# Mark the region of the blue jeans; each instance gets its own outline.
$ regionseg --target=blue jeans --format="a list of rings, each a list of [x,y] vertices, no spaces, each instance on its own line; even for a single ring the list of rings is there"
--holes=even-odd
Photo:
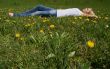
[[[41,5],[39,5],[34,8],[30,10],[20,13],[14,13],[14,16],[41,16],[46,17],[53,16],[57,16],[57,10],[53,8],[48,7]]]

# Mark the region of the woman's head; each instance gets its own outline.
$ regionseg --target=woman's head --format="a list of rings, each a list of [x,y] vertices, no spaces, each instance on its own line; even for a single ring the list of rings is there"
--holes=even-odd
[[[95,13],[94,13],[92,8],[85,8],[83,10],[82,8],[82,12],[86,15],[91,16],[96,16]]]
[[[85,8],[81,11],[84,13],[89,14],[94,11],[92,9],[92,8]]]

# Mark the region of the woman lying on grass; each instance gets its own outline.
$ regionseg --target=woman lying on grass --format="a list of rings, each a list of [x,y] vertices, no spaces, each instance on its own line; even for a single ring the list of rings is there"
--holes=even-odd
[[[93,11],[92,8],[85,8],[81,11],[80,9],[76,8],[60,9],[56,9],[48,7],[42,5],[38,5],[38,6],[30,10],[20,13],[11,13],[10,11],[9,16],[15,16],[13,17],[20,16],[39,16],[46,17],[53,16],[58,17],[71,16],[82,16],[93,17],[97,17]]]

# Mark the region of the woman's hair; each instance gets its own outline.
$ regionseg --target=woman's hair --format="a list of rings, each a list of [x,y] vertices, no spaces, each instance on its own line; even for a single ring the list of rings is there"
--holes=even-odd
[[[95,13],[94,13],[92,8],[85,8],[81,10],[83,11],[82,12],[87,15],[92,16],[96,16]]]

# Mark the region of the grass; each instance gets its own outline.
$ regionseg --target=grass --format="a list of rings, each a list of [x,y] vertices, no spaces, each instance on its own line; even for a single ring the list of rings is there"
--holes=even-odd
[[[81,0],[79,4],[77,1],[70,1],[73,2],[69,5],[69,1],[62,1],[64,2],[58,1],[54,1],[56,2],[51,1],[47,3],[46,2],[41,0],[37,1],[35,1],[37,4],[41,3],[52,7],[59,8],[65,8],[72,7],[72,3],[77,3],[73,5],[74,6],[82,8],[86,6],[88,6],[93,7],[96,13],[99,17],[98,18],[78,17],[69,17],[57,18],[53,17],[47,18],[43,18],[35,16],[33,17],[10,17],[6,14],[10,11],[19,12],[27,9],[30,8],[36,4],[32,2],[34,1],[28,1],[23,0],[23,2],[17,1],[16,0],[7,2],[7,5],[5,6],[4,5],[5,0],[1,0],[1,4],[0,4],[2,8],[0,10],[0,69],[90,69],[108,69],[110,65],[110,46],[110,38],[109,40],[110,34],[110,16],[109,11],[110,11],[108,7],[105,7],[109,4],[105,3],[108,1],[101,2],[101,4],[99,0],[95,1],[95,5],[92,3],[87,5],[85,4],[86,0],[82,1]],[[88,41],[93,41],[88,46]],[[93,44],[93,47],[89,46]],[[25,5],[24,4],[23,6],[24,2],[26,2]],[[103,4],[105,6],[100,6]],[[58,4],[56,7],[56,3]],[[3,7],[6,7],[7,8],[3,8]]]

